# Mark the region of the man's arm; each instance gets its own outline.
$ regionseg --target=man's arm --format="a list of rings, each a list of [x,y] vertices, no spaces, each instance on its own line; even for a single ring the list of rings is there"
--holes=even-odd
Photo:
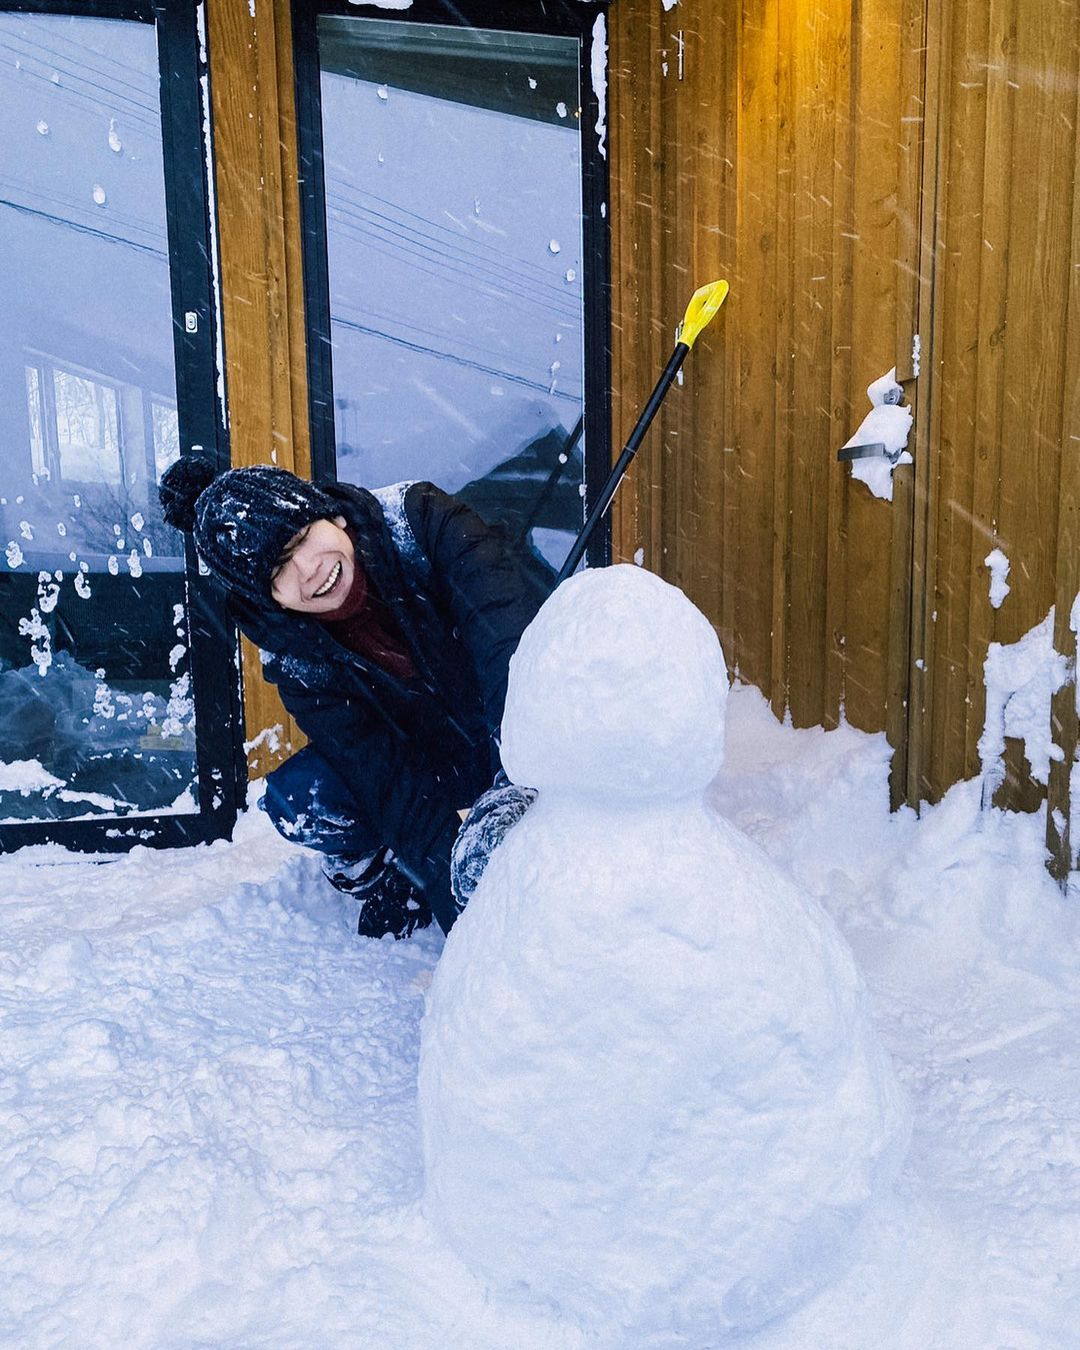
[[[542,564],[527,557],[500,532],[491,528],[470,508],[428,482],[413,485],[405,496],[405,509],[415,536],[432,566],[432,583],[448,606],[458,634],[470,654],[481,687],[488,726],[494,733],[501,722],[509,661],[524,630],[550,592],[554,577],[545,575]]]

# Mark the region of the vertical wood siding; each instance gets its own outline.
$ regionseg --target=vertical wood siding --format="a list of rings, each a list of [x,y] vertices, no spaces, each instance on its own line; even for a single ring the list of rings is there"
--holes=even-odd
[[[723,274],[733,283],[728,305],[693,357],[637,467],[636,496],[618,514],[623,556],[645,546],[647,564],[684,586],[719,626],[730,664],[798,725],[849,723],[887,733],[895,749],[894,799],[935,798],[957,779],[975,774],[984,713],[983,665],[989,641],[1014,642],[1057,604],[1058,650],[1073,652],[1068,618],[1078,585],[1078,403],[1077,95],[1080,82],[1078,0],[958,0],[947,7],[911,0],[746,0],[728,5],[686,0],[666,13],[649,0],[616,0],[612,10],[615,257],[635,254],[634,301],[644,340],[616,346],[618,426],[647,391],[663,354],[654,333],[677,320],[694,285]],[[915,417],[915,466],[896,471],[892,504],[875,499],[834,456],[868,410],[865,386],[895,365]],[[1051,785],[1051,843],[1060,854],[1077,720],[1071,690],[1055,701],[1054,730],[1066,758]],[[1013,591],[999,610],[990,608],[985,555],[997,544],[1011,557]],[[1037,799],[1011,746],[1007,800],[1030,805]],[[625,319],[632,309],[623,272],[615,273],[616,309]],[[922,341],[921,375],[914,379],[912,338]],[[659,288],[641,276],[642,258],[661,275]]]
[[[213,117],[222,301],[232,464],[236,466],[273,463],[307,477],[310,471],[300,223],[289,0],[264,0],[252,7],[234,0],[208,0],[208,41]],[[273,687],[263,682],[258,655],[245,638],[242,649],[246,738],[256,743],[248,757],[251,774],[265,774],[279,759],[304,744],[304,737],[284,709]],[[280,726],[275,752],[264,733]]]
[[[641,235],[641,195],[628,193],[626,163],[650,165],[654,219],[644,249],[663,281],[643,319],[670,332],[695,285],[724,274],[733,284],[728,306],[689,359],[685,387],[672,393],[658,433],[639,456],[637,512],[625,504],[619,519],[623,555],[644,544],[647,563],[685,588],[719,625],[729,662],[798,725],[835,725],[842,715],[860,728],[889,728],[903,744],[908,673],[912,494],[910,470],[900,470],[896,502],[880,503],[835,462],[835,453],[869,409],[864,388],[894,365],[908,376],[917,297],[921,7],[886,0],[844,5],[797,0],[747,0],[731,7],[687,0],[665,13],[643,0],[618,0],[612,9],[616,257],[626,254],[625,234]],[[632,421],[630,404],[649,390],[659,357],[654,344],[623,342],[616,351],[618,424]],[[615,274],[618,312],[627,308],[624,276]],[[681,79],[673,56],[682,47]]]
[[[933,80],[938,92],[936,204],[932,213],[936,267],[930,306],[933,359],[924,476],[928,501],[926,614],[918,640],[925,658],[927,690],[912,729],[918,764],[917,794],[934,797],[952,782],[978,772],[977,744],[985,718],[983,663],[990,642],[1013,643],[1057,606],[1057,650],[1075,655],[1068,619],[1078,587],[1075,497],[1077,479],[1078,235],[1077,110],[1080,85],[1080,7],[1075,0],[962,0],[931,14]],[[1075,701],[1071,687],[1056,699],[1052,726],[1064,760],[1052,780],[1049,840],[1060,872],[1068,848],[1052,812],[1068,813],[1068,768],[1075,753]],[[1032,808],[1044,794],[1029,778],[1018,745],[1010,745],[1002,802]],[[996,546],[1010,558],[1010,593],[998,610],[991,607],[985,557]]]

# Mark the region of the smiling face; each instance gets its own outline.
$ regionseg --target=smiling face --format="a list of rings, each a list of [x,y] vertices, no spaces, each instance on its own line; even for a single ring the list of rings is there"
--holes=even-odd
[[[283,608],[309,613],[322,613],[338,608],[351,588],[355,574],[355,555],[352,543],[344,528],[345,518],[340,516],[331,519],[320,519],[291,537],[271,578],[271,595]]]

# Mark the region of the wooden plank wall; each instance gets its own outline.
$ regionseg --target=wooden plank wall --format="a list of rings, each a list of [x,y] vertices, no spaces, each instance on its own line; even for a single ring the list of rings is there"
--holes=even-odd
[[[300,220],[289,0],[264,0],[250,7],[235,0],[208,0],[208,34],[224,337],[232,465],[273,463],[308,478],[310,471]],[[282,706],[274,689],[262,680],[258,655],[244,638],[242,650],[246,733],[251,776],[266,774],[273,765],[305,742],[302,734]]]
[[[684,587],[719,626],[729,663],[798,725],[835,724],[842,716],[866,730],[888,728],[902,747],[908,678],[912,476],[902,469],[892,505],[874,498],[835,462],[835,452],[869,409],[864,388],[894,365],[907,377],[916,318],[919,233],[917,215],[922,82],[921,4],[896,1],[747,0],[721,9],[705,0],[685,0],[666,14],[647,0],[617,0],[611,12],[615,258],[637,262],[632,286],[621,268],[615,274],[615,310],[622,328],[633,322],[644,340],[616,345],[616,428],[627,426],[669,347],[673,328],[694,286],[721,274],[733,283],[728,306],[689,359],[685,386],[665,406],[660,434],[641,453],[636,496],[618,515],[622,556],[644,547],[646,563]],[[642,257],[660,278],[659,288],[641,276]]]
[[[691,359],[686,384],[665,409],[658,444],[619,517],[623,557],[643,546],[647,563],[684,587],[717,623],[731,664],[798,726],[846,720],[868,730],[886,729],[895,748],[894,799],[934,799],[959,778],[974,775],[984,715],[983,665],[989,641],[1014,642],[1057,604],[1057,649],[1074,654],[1069,618],[1080,580],[1077,446],[1080,265],[1077,154],[1080,18],[1077,0],[969,0],[943,7],[912,0],[747,0],[723,9],[689,0],[663,15],[645,0],[617,0],[612,12],[615,257],[634,256],[633,288],[616,272],[616,314],[634,317],[649,340],[616,347],[617,424],[627,425],[666,350],[657,337],[678,316],[693,285],[719,274],[733,282],[728,309]],[[836,465],[833,454],[866,412],[865,385],[895,364],[916,417],[915,468],[897,471],[893,504],[880,503]],[[1077,717],[1071,690],[1056,699],[1053,731],[1064,756],[1051,785],[1050,843],[1062,868]],[[986,554],[997,544],[1012,558],[1012,594],[998,611],[989,606]],[[1040,799],[1012,746],[1004,802],[1031,807]],[[911,339],[921,333],[922,373],[914,380]]]
[[[667,355],[672,321],[665,314],[665,240],[670,237],[671,221],[666,221],[668,177],[664,169],[664,105],[652,60],[662,50],[661,33],[665,23],[658,6],[642,6],[631,25],[618,22],[623,16],[617,11],[609,11],[609,146],[612,296],[612,440],[617,445],[624,443]],[[660,415],[628,475],[612,508],[615,561],[628,561],[636,557],[661,574],[660,456],[656,446],[663,439],[664,415]]]
[[[932,213],[936,279],[929,308],[933,365],[928,436],[932,454],[923,464],[927,502],[927,570],[925,614],[915,642],[925,661],[927,689],[911,725],[916,795],[934,797],[952,782],[979,772],[977,745],[985,717],[983,663],[989,642],[1013,643],[1057,606],[1057,649],[1075,654],[1068,617],[1080,583],[1077,554],[1078,346],[1078,91],[1080,87],[1080,6],[1076,0],[959,0],[932,13],[931,57],[939,111],[934,150],[939,188]],[[1055,702],[1054,733],[1065,759],[1053,777],[1049,841],[1061,869],[1067,854],[1068,770],[1076,749],[1075,696],[1070,688]],[[1029,780],[1017,746],[1011,746],[1002,803],[1031,808],[1040,802],[1043,790]],[[999,609],[991,608],[985,556],[997,545],[1011,558],[1010,593]]]

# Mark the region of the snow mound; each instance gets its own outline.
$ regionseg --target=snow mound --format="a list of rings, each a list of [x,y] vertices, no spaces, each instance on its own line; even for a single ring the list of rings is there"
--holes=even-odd
[[[511,671],[504,734],[508,772],[541,781],[539,799],[494,855],[437,968],[423,1025],[419,1099],[425,1166],[424,1213],[470,1268],[493,1289],[566,1313],[619,1345],[715,1346],[717,1337],[758,1326],[792,1308],[843,1269],[861,1219],[891,1184],[907,1147],[908,1112],[870,1019],[864,982],[833,922],[752,841],[705,806],[701,793],[718,766],[727,680],[715,635],[680,592],[634,567],[582,573],[554,594],[525,635]],[[638,784],[634,799],[607,790],[605,778],[614,762]]]
[[[701,791],[717,773],[723,760],[724,716],[728,687],[724,658],[716,634],[702,613],[678,590],[642,568],[624,565],[571,577],[553,593],[524,634],[511,663],[501,745],[502,764],[513,781],[541,789],[570,783],[580,795],[626,798],[685,795]],[[663,632],[655,627],[662,612]]]

